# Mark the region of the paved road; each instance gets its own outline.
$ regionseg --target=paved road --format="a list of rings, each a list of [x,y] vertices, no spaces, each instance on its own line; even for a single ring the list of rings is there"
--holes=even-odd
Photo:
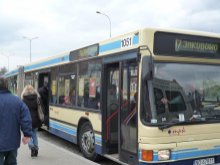
[[[69,165],[73,164],[78,165],[99,165],[86,159],[78,155],[60,147],[56,145],[41,138],[39,138],[39,146],[40,144],[39,156],[36,158],[31,158],[30,153],[30,151],[26,145],[25,147],[22,143],[21,147],[18,152],[18,165]]]
[[[27,165],[25,164],[32,165],[69,165],[73,164],[78,165],[86,165],[84,164],[93,165],[120,165],[108,159],[103,158],[102,160],[97,163],[92,162],[84,158],[80,152],[77,146],[71,143],[53,135],[52,135],[45,131],[40,131],[39,133],[38,131],[39,139],[39,146],[40,148],[39,153],[39,157],[35,158],[31,158],[30,153],[30,149],[29,151],[28,146],[21,145],[21,147],[18,152],[18,165]]]

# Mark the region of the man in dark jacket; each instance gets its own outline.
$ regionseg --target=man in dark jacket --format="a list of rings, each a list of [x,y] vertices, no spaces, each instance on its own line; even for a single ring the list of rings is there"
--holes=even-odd
[[[45,118],[44,124],[45,123],[48,127],[49,123],[49,96],[48,83],[46,82],[44,82],[44,85],[38,89],[38,91],[40,95],[43,105]]]
[[[13,165],[17,165],[17,151],[20,146],[21,136],[20,129],[23,133],[23,137],[22,140],[23,144],[27,144],[29,141],[32,134],[32,126],[31,117],[28,109],[26,105],[17,97],[12,95],[8,89],[7,88],[7,84],[5,79],[4,78],[0,78],[0,165],[7,164]]]

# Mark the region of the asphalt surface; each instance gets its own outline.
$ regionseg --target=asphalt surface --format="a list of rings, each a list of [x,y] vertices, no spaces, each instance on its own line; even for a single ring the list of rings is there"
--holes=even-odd
[[[77,165],[91,165],[120,165],[106,158],[102,158],[99,162],[93,162],[84,158],[80,152],[77,145],[71,143],[53,135],[52,135],[45,131],[40,131],[38,132],[39,140],[39,153],[37,158],[31,158],[30,153],[30,149],[29,151],[27,144],[25,147],[22,143],[18,153],[18,165],[68,165],[72,164]]]
[[[99,165],[94,162],[88,160],[76,154],[71,152],[43,139],[39,138],[39,142],[40,148],[38,157],[36,157],[32,158],[30,155],[30,151],[27,145],[25,146],[22,144],[18,152],[18,165],[68,165],[72,164],[77,165]]]

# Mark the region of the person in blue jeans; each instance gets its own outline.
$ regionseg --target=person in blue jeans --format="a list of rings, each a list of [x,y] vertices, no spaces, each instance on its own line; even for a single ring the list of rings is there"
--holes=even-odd
[[[0,165],[17,165],[17,151],[20,146],[21,138],[21,131],[23,134],[22,140],[23,144],[27,144],[29,142],[30,138],[32,135],[32,123],[30,114],[27,106],[17,97],[11,94],[9,90],[7,88],[7,82],[4,78],[0,78]]]
[[[40,128],[42,124],[38,116],[38,103],[37,99],[39,98],[40,99],[39,95],[35,89],[30,85],[26,85],[22,93],[21,97],[23,101],[28,107],[31,115],[32,121],[32,136],[30,142],[29,141],[28,145],[31,151],[31,157],[36,157],[38,156],[38,152],[39,148],[38,143],[37,132],[38,128]]]

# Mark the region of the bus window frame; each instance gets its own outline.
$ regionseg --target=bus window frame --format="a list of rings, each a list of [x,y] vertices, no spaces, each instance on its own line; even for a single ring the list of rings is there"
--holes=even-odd
[[[57,79],[58,77],[57,82],[57,99],[59,97],[58,93],[59,85],[59,79],[62,75],[64,77],[65,76],[69,76],[73,74],[73,71],[72,73],[70,72],[66,73],[62,73],[58,74]],[[77,107],[77,105],[73,106],[75,105],[66,105],[58,103],[54,104],[57,105],[60,107],[67,107],[72,108],[73,107]],[[78,81],[78,76],[76,76],[76,81]],[[77,95],[76,96],[77,98]]]
[[[97,60],[101,65],[100,74],[100,90],[99,94],[100,96],[99,101],[100,105],[99,108],[96,109],[96,108],[85,107],[85,108],[92,109],[96,110],[101,111],[101,99],[102,99],[101,95],[102,91],[101,87],[102,85],[101,86],[102,82],[102,78],[103,74],[102,76],[103,63],[104,65],[103,61],[103,57],[98,57],[100,58],[95,57],[97,58],[92,58],[85,60],[77,62],[77,84],[76,82],[77,86],[76,90],[77,94],[77,99],[76,106],[84,109],[84,107],[82,107],[78,106],[79,92],[79,77],[81,76],[80,73],[80,68],[79,64],[83,63],[87,63],[88,67],[87,65],[87,69],[86,74],[82,74],[82,75],[89,75],[89,76],[90,79],[91,77],[91,73],[90,75],[88,74],[89,62],[90,61],[95,61],[97,64]]]
[[[82,59],[74,61],[70,61],[68,64],[69,65],[73,64],[76,65],[76,97],[77,99],[75,100],[78,100],[78,83],[79,77],[78,79],[79,71],[79,64],[83,62],[87,62],[91,61],[100,60],[101,64],[101,71],[100,69],[101,75],[101,83],[102,81],[103,74],[102,76],[103,69],[103,65],[104,63],[103,58],[105,57],[96,56],[88,59]],[[56,103],[49,103],[50,106],[53,106],[67,109],[72,110],[77,110],[81,111],[88,112],[100,113],[102,110],[102,103],[100,103],[100,108],[98,109],[91,108],[85,107],[81,107],[77,105],[77,101],[75,106],[69,106],[63,105]],[[60,72],[60,67],[66,65],[66,64],[64,64],[57,66],[49,68],[52,70],[53,73],[53,68],[57,68],[55,75],[56,74],[57,74],[56,79],[57,86],[56,87],[56,91],[57,89],[58,90],[58,79],[61,75],[62,76],[73,74],[73,72],[68,72],[66,73]],[[104,89],[101,89],[100,92],[100,100],[102,100],[102,90]],[[57,91],[56,95],[57,99],[58,97],[58,91]]]

